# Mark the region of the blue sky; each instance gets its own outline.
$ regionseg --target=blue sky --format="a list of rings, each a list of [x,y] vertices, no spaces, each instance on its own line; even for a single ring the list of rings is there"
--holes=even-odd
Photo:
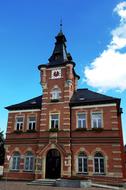
[[[114,0],[115,1],[105,0],[58,0],[42,0],[5,0],[0,2],[0,67],[1,65],[0,74],[0,123],[0,129],[6,131],[7,119],[7,111],[3,107],[29,99],[36,96],[40,95],[42,91],[39,82],[40,80],[37,66],[42,63],[47,63],[53,49],[56,36],[60,29],[59,25],[61,16],[63,21],[63,31],[67,39],[67,49],[71,54],[76,64],[76,72],[80,75],[79,88],[88,88],[95,91],[101,92],[108,95],[123,99],[121,105],[123,109],[122,121],[125,144],[126,142],[126,130],[125,126],[126,120],[126,103],[125,99],[126,95],[126,62],[123,60],[126,60],[126,1]]]

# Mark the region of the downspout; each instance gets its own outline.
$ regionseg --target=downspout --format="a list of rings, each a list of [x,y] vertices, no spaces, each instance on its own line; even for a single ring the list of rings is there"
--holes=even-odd
[[[71,178],[72,176],[72,170],[73,168],[72,163],[73,157],[72,144],[72,121],[71,123],[72,119],[72,115],[71,111],[72,113],[71,105],[69,103],[70,107],[70,144],[71,158]]]
[[[119,130],[120,136],[121,151],[122,163],[123,167],[122,170],[123,174],[123,178],[126,178],[126,173],[125,168],[126,170],[125,165],[125,159],[124,146],[123,135],[122,126],[121,115],[123,112],[122,113],[122,108],[120,108],[120,103],[121,102],[117,103],[118,117]]]

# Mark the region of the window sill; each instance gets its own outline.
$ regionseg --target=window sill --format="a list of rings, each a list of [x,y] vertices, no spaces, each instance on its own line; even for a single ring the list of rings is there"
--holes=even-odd
[[[88,172],[79,172],[76,174],[81,175],[86,175],[84,176],[88,175]]]
[[[95,173],[92,175],[97,176],[103,176],[107,174],[103,173]]]
[[[75,132],[76,131],[87,131],[87,128],[76,128]]]
[[[103,128],[92,128],[92,131],[101,132],[103,131]]]
[[[27,130],[26,133],[36,133],[38,131],[34,130]]]
[[[59,99],[51,99],[51,102],[59,102]]]
[[[34,171],[32,170],[23,170],[23,172],[28,173],[34,173]]]
[[[19,172],[19,170],[16,170],[10,169],[10,172]]]

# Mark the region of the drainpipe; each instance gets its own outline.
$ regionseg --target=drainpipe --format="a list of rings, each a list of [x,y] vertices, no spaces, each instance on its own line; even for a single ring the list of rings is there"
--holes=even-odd
[[[72,122],[72,112],[71,114],[72,110],[70,105],[69,103],[70,109],[70,144],[71,158],[71,178],[72,176],[72,168],[73,170],[72,163],[73,156],[72,145],[72,125],[71,127],[72,123],[71,120]]]

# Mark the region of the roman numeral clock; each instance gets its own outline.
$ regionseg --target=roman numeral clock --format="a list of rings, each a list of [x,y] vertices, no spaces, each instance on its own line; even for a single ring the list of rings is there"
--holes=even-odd
[[[51,75],[52,80],[53,79],[57,79],[61,78],[61,69],[56,69],[52,70]]]

